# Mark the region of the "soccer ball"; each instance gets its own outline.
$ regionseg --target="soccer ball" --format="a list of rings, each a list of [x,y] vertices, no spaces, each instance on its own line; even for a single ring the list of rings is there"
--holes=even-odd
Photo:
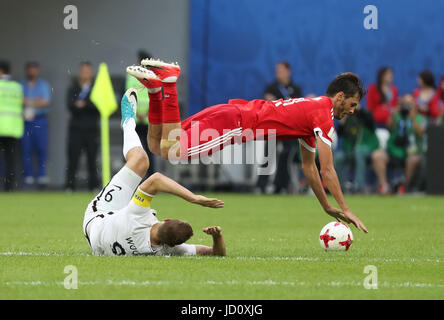
[[[347,251],[352,244],[353,240],[353,235],[350,227],[340,222],[330,222],[322,228],[319,238],[320,243],[321,247],[327,251]]]

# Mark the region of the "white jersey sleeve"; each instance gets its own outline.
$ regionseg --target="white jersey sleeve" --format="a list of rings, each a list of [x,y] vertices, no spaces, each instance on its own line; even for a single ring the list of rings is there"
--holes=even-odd
[[[196,246],[191,244],[183,244],[175,246],[172,248],[170,248],[170,254],[174,256],[195,256],[196,254]]]

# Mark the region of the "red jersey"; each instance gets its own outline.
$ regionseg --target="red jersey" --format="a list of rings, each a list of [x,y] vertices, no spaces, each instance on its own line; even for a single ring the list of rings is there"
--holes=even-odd
[[[369,87],[367,95],[367,108],[372,112],[375,123],[385,126],[391,115],[394,110],[395,110],[398,103],[398,90],[396,86],[392,85],[391,89],[392,93],[391,94],[391,100],[386,102],[387,103],[382,103],[382,99],[379,91],[376,85],[372,84]]]
[[[258,139],[268,139],[274,130],[277,140],[298,139],[304,147],[312,152],[316,152],[316,134],[326,143],[331,146],[334,129],[333,105],[329,97],[318,97],[316,98],[299,98],[287,100],[278,100],[274,101],[258,100],[249,101],[237,99],[230,100],[228,104],[217,105],[207,108],[192,116],[182,122],[183,137],[181,135],[181,156],[185,158],[196,157],[202,154],[209,154],[222,149],[226,146],[235,142],[235,137],[241,137],[242,142]]]
[[[443,89],[439,88],[427,103],[424,103],[420,98],[420,89],[415,89],[413,92],[413,96],[415,100],[417,109],[419,113],[427,117],[429,117],[435,120],[441,115],[441,111],[440,109],[439,102],[442,90]]]
[[[334,122],[333,105],[329,97],[322,96],[315,98],[294,98],[296,99],[270,101],[262,100],[254,100],[249,102],[244,100],[230,100],[229,105],[236,105],[240,111],[242,120],[242,130],[249,128],[255,133],[254,139],[267,138],[271,130],[275,130],[277,140],[283,140],[299,138],[301,144],[310,151],[315,152],[316,148],[316,133],[327,144],[331,146],[334,129]],[[263,131],[263,136],[261,133],[261,128]]]

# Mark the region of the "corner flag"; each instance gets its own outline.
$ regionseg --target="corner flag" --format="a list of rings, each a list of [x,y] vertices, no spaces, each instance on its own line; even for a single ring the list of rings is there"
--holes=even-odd
[[[90,97],[91,101],[95,104],[101,115],[101,140],[102,162],[102,184],[104,187],[110,178],[110,152],[109,129],[109,124],[108,120],[118,107],[107,66],[104,62],[99,65],[99,69]]]

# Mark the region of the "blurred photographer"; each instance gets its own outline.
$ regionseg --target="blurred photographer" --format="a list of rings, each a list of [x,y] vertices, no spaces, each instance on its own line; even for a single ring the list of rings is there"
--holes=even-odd
[[[440,80],[439,86],[437,90],[438,103],[438,108],[439,116],[436,122],[437,125],[441,125],[443,123],[444,113],[444,76],[442,76]]]
[[[97,174],[97,153],[99,146],[97,138],[99,135],[99,119],[100,115],[96,107],[90,98],[94,80],[93,65],[89,62],[85,61],[80,64],[78,71],[78,77],[73,82],[67,93],[67,106],[70,113],[68,132],[68,147],[67,152],[68,160],[68,164],[65,188],[68,191],[75,191],[77,187],[77,173],[80,159],[82,152],[86,152],[88,171],[88,188],[91,192],[99,186]]]
[[[282,193],[290,193],[293,187],[291,179],[291,165],[295,158],[299,144],[298,144],[297,140],[285,140],[283,141],[279,141],[277,145],[278,150],[276,174],[273,183],[273,192],[277,194]],[[281,99],[285,100],[294,98],[298,98],[302,96],[302,91],[299,85],[298,85],[292,81],[291,65],[285,61],[280,61],[275,66],[275,81],[267,85],[264,92],[264,99],[271,101]],[[256,193],[266,193],[268,188],[269,181],[269,176],[263,175],[258,178],[256,189]]]
[[[415,101],[412,95],[405,95],[402,99],[398,109],[389,125],[391,129],[390,136],[387,145],[387,152],[383,150],[377,150],[372,154],[373,166],[379,182],[381,193],[390,193],[391,190],[387,181],[387,165],[396,168],[405,168],[405,179],[403,184],[399,186],[398,193],[401,194],[410,191],[412,187],[411,183],[423,159],[425,150],[424,136],[426,128],[426,119],[423,115],[416,113]]]
[[[439,107],[439,94],[440,90],[437,90],[435,78],[432,72],[428,70],[423,70],[419,75],[417,80],[418,88],[413,91],[413,96],[417,111],[421,114],[427,119],[428,123],[435,124],[439,122],[439,118],[441,114],[441,111]]]
[[[343,189],[356,193],[367,192],[366,176],[367,168],[367,163],[371,156],[372,152],[379,147],[378,139],[375,133],[376,126],[371,112],[362,108],[355,110],[355,116],[346,118],[341,120],[337,128],[337,133],[339,140],[338,148],[335,151],[335,166]],[[352,185],[349,180],[350,176],[350,164],[354,165],[354,182]]]

